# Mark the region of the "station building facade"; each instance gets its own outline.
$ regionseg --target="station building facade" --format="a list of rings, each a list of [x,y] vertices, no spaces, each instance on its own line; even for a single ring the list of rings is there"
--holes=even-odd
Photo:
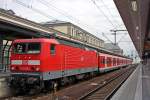
[[[70,38],[76,39],[80,41],[85,42],[96,47],[102,47],[103,49],[104,45],[104,41],[103,40],[99,38],[84,30],[76,25],[72,24],[73,23],[63,21],[55,20],[53,21],[51,21],[43,23],[42,24],[47,27],[52,28],[63,33],[64,34],[68,35]]]
[[[119,44],[109,43],[105,43],[104,46],[104,48],[108,50],[113,52],[114,53],[121,55],[123,55],[123,50],[117,45]]]

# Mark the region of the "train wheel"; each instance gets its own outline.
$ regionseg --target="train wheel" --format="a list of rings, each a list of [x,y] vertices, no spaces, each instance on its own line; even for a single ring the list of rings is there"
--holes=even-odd
[[[29,88],[30,89],[28,93],[32,95],[35,94],[39,94],[41,91],[42,93],[42,91],[44,88],[44,82],[41,82],[37,84],[32,84],[34,85]]]
[[[57,81],[53,81],[52,84],[53,90],[55,93],[58,89],[58,82]]]
[[[69,78],[68,77],[65,77],[61,78],[61,80],[60,85],[63,86],[70,84],[69,83]]]
[[[42,90],[43,89],[39,86],[35,86],[34,88],[30,89],[28,93],[31,95],[35,94],[39,94]]]
[[[44,84],[44,90],[47,90],[43,92],[48,92],[53,89],[53,83],[49,80],[47,81],[45,81]]]
[[[69,76],[69,82],[70,84],[74,84],[76,81],[76,80],[75,76],[71,76],[70,78]]]

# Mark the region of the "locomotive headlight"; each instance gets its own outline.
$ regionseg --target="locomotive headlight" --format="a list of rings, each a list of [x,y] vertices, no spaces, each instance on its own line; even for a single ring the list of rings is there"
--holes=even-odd
[[[32,66],[31,69],[33,71],[39,71],[40,69],[40,67],[38,66]]]
[[[37,67],[36,66],[35,71],[39,71],[40,69],[41,68]]]
[[[12,65],[11,70],[15,70],[15,67],[13,66]]]

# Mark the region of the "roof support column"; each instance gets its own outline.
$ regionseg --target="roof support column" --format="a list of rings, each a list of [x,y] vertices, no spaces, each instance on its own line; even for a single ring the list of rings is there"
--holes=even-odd
[[[3,50],[2,52],[3,46],[3,41],[2,34],[0,34],[0,70],[4,69],[3,68],[2,63],[2,54]]]

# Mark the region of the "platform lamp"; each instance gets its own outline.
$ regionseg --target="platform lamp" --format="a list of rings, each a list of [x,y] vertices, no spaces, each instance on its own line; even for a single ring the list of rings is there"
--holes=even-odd
[[[131,0],[131,7],[132,11],[137,12],[138,8],[137,4],[137,0]]]

